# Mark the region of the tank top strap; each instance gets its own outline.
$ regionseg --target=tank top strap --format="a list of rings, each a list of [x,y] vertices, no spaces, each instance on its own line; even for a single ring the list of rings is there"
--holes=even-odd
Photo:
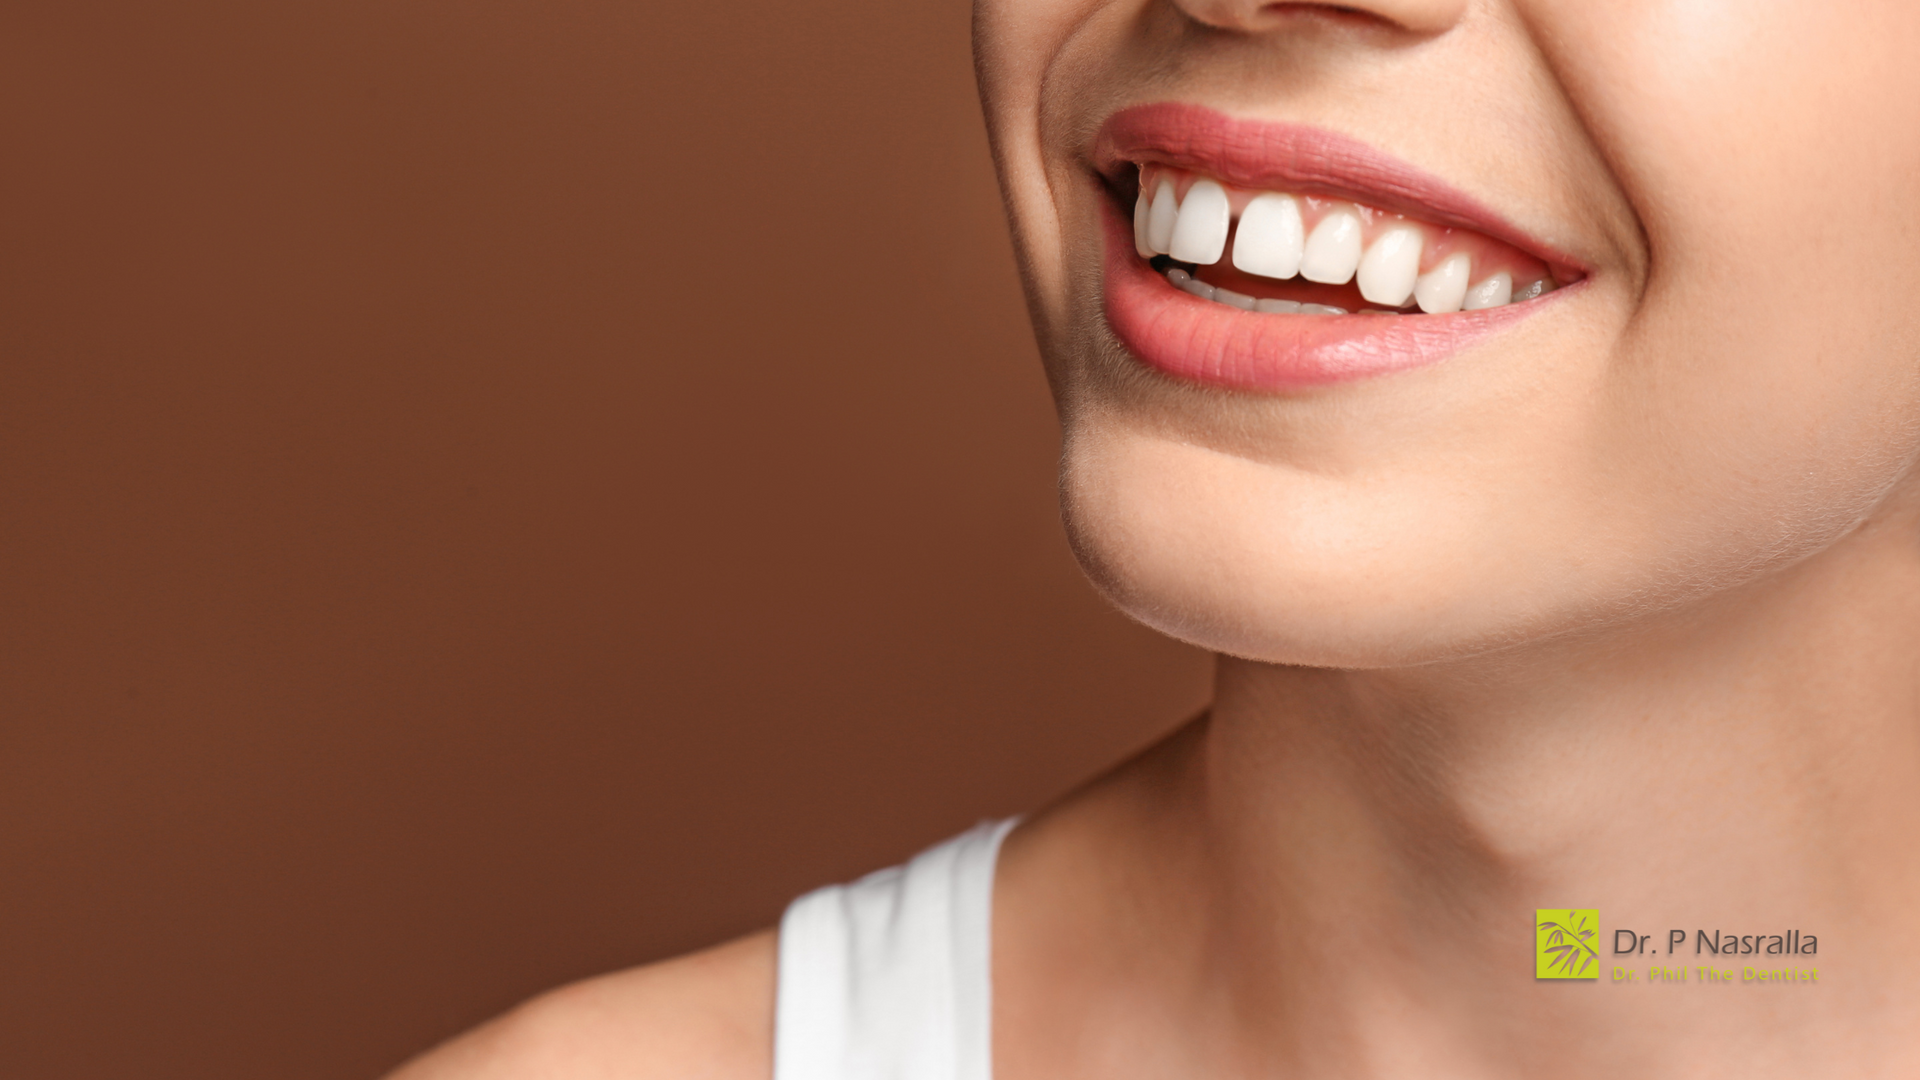
[[[991,1080],[990,924],[992,887],[998,848],[1016,820],[988,822],[924,852],[902,866],[877,872],[851,884],[825,887],[796,899],[786,910],[779,933],[773,1080]]]

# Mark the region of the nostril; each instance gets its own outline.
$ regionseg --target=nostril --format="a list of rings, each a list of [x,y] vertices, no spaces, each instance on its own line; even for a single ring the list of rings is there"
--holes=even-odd
[[[1297,2],[1274,2],[1266,4],[1262,12],[1275,20],[1317,20],[1328,23],[1375,27],[1385,27],[1393,25],[1390,20],[1377,13],[1355,6],[1327,3]]]
[[[1373,18],[1379,17],[1354,6],[1330,3],[1308,2],[1301,0],[1276,0],[1263,5],[1262,11],[1279,14],[1289,14],[1293,13],[1345,15]]]
[[[1221,29],[1246,33],[1264,33],[1312,23],[1390,28],[1422,34],[1438,33],[1450,28],[1464,16],[1468,0],[1366,0],[1356,3],[1318,2],[1314,0],[1175,0],[1176,4],[1193,20]]]

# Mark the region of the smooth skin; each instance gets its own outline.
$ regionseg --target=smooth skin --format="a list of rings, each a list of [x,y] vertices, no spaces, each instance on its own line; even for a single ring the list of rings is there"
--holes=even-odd
[[[1898,0],[1386,0],[1338,7],[1232,0],[979,0],[975,33],[984,102],[1033,314],[1066,434],[1061,486],[1072,541],[1097,585],[1135,618],[1221,654],[1210,714],[1012,834],[995,892],[995,1073],[998,1080],[1186,1080],[1193,1077],[1516,1078],[1920,1075],[1920,860],[1920,347],[1920,4]],[[1127,358],[1100,317],[1100,199],[1085,157],[1090,133],[1117,108],[1157,100],[1339,130],[1440,176],[1593,270],[1577,293],[1459,356],[1427,368],[1300,393],[1250,394],[1179,384]],[[401,1070],[396,1079],[770,1075],[773,937],[765,936],[555,993]],[[1645,985],[1646,967],[1703,964],[1693,951],[1620,959],[1635,984],[1536,982],[1530,955],[1534,907],[1591,907],[1664,945],[1668,929],[1817,934],[1819,985]]]

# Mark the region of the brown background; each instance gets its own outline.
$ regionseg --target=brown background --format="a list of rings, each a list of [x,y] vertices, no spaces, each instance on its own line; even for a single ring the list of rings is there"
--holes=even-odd
[[[7,1078],[362,1078],[548,984],[677,952],[770,922],[795,892],[890,862],[979,818],[1027,807],[1138,745],[1201,702],[1206,662],[1107,611],[1071,565],[1053,505],[1054,424],[1021,306],[970,83],[965,0],[710,3],[402,0],[46,1],[4,5],[0,30],[0,1073]]]

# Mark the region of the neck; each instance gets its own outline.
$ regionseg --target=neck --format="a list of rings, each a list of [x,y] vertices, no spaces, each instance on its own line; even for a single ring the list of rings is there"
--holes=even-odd
[[[1412,669],[1356,673],[1221,660],[1212,713],[1114,782],[1106,821],[1162,841],[1137,847],[1127,889],[1165,901],[1124,913],[1160,921],[1140,945],[1166,965],[1153,985],[1198,987],[1177,1027],[1216,1076],[1303,1068],[1307,1075],[1465,1077],[1560,1075],[1770,1075],[1788,1065],[1826,1075],[1869,1075],[1887,1063],[1920,1007],[1907,988],[1920,946],[1908,905],[1920,877],[1903,841],[1920,827],[1920,693],[1912,643],[1920,640],[1920,552],[1906,523],[1868,525],[1817,558],[1706,603],[1609,634]],[[1533,960],[1535,908],[1598,908],[1592,982],[1536,981]],[[1813,955],[1725,954],[1725,938],[1796,932],[1817,941]],[[1746,970],[1818,969],[1819,984],[1742,982]],[[1701,946],[1700,930],[1723,944],[1718,956]]]

